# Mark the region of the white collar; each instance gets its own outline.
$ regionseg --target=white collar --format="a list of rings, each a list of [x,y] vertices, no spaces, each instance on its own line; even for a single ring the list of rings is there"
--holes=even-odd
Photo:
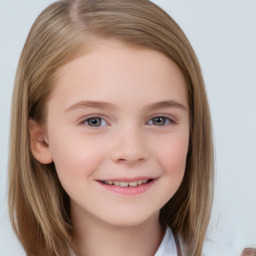
[[[172,232],[170,228],[168,227],[167,226],[166,231],[164,237],[155,255],[156,256],[177,256],[177,250],[175,240]]]
[[[167,228],[164,237],[155,255],[153,256],[177,256],[177,250],[175,240],[172,232],[170,228],[168,226]],[[76,256],[72,249],[70,247],[70,256]]]

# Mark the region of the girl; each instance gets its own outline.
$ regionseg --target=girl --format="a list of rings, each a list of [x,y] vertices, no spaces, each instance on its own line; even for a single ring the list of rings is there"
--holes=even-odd
[[[213,152],[209,109],[202,76],[195,53],[181,29],[164,11],[148,0],[62,0],[51,5],[38,17],[30,32],[22,52],[17,72],[13,97],[9,173],[9,209],[13,227],[25,250],[27,255],[61,256],[70,255],[84,256],[89,255],[201,255],[203,243],[210,216],[213,192]]]

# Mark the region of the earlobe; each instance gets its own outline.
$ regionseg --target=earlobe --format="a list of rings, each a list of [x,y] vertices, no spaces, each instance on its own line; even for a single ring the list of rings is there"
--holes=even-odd
[[[40,163],[45,164],[49,164],[53,161],[51,152],[48,143],[48,139],[47,134],[44,127],[43,127],[33,120],[29,120],[29,125],[30,141],[30,145],[31,151],[33,155]]]

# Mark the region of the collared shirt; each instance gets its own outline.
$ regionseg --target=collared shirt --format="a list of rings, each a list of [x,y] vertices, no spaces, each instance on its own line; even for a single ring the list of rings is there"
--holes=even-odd
[[[176,244],[173,233],[172,232],[170,228],[168,227],[166,230],[164,237],[155,255],[153,256],[178,256],[177,253],[177,249]],[[71,249],[70,252],[70,256],[76,256],[74,252]]]
[[[173,233],[172,232],[170,228],[168,227],[166,230],[164,237],[155,255],[156,256],[177,256],[177,249],[176,244]]]

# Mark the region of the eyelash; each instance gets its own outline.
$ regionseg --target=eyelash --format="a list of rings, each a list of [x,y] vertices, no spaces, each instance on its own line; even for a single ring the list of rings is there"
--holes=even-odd
[[[166,116],[162,115],[158,115],[160,116],[155,116],[150,119],[147,123],[151,122],[152,123],[148,125],[162,126],[171,125],[178,123],[173,119],[175,118],[170,118]],[[165,122],[164,123],[160,125],[156,125],[152,122],[157,119],[159,119],[161,123],[161,120]]]
[[[82,124],[90,127],[97,128],[102,127],[102,124],[101,126],[103,120],[105,123],[103,126],[106,126],[108,123],[103,117],[99,116],[95,115],[97,116],[91,116],[84,119],[81,123]],[[91,125],[87,124],[91,121],[92,121],[95,120],[99,120],[101,121],[100,125],[96,126]]]
[[[158,115],[149,119],[146,123],[146,125],[154,126],[158,126],[160,127],[169,125],[173,125],[177,123],[177,121],[172,118],[162,115]],[[107,126],[110,124],[101,116],[97,115],[94,116],[87,117],[80,123],[82,124],[93,128],[97,128]],[[89,122],[94,120],[95,121],[100,121],[100,124],[98,125],[90,125]],[[163,121],[163,124],[158,125],[154,124],[154,120],[155,122],[158,118],[160,122]],[[102,122],[104,123],[102,126]]]

